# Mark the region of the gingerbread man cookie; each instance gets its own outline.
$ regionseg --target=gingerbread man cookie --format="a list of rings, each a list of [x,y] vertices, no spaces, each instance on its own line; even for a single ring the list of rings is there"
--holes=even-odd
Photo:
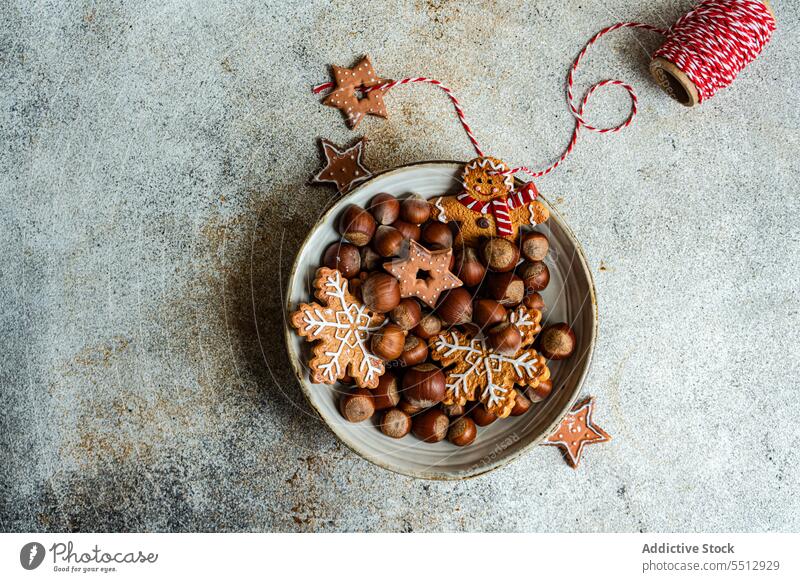
[[[347,375],[351,376],[358,386],[364,388],[376,388],[385,369],[383,361],[370,352],[367,341],[368,335],[382,325],[386,317],[371,311],[348,291],[348,282],[338,270],[323,267],[317,270],[314,283],[315,295],[321,303],[302,304],[291,315],[291,323],[301,337],[318,342],[313,349],[313,357],[309,363],[312,382],[332,384]]]
[[[466,164],[462,178],[464,191],[458,195],[437,197],[431,200],[432,217],[442,222],[459,222],[460,238],[467,246],[475,246],[481,237],[499,236],[516,239],[521,225],[539,224],[549,218],[549,210],[536,199],[538,192],[534,184],[529,182],[515,191],[512,176],[496,173],[509,170],[508,166],[499,159],[488,157],[478,157]]]

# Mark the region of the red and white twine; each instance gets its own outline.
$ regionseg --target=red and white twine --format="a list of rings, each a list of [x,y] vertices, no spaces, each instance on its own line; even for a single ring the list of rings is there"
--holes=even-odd
[[[500,174],[523,172],[534,178],[546,175],[558,167],[573,151],[581,129],[601,133],[616,133],[630,125],[638,112],[638,98],[632,86],[620,80],[609,79],[593,84],[576,105],[573,90],[575,73],[590,47],[607,34],[623,28],[632,28],[648,30],[665,36],[666,42],[653,54],[674,63],[696,85],[699,103],[711,97],[720,89],[729,86],[743,68],[760,54],[775,29],[775,20],[769,9],[760,0],[703,0],[691,11],[682,17],[668,30],[644,23],[624,22],[609,26],[596,33],[585,45],[572,63],[567,76],[566,99],[575,123],[571,139],[560,157],[545,169],[536,171],[524,166],[515,167]],[[619,125],[608,127],[594,127],[584,117],[584,110],[593,93],[604,86],[619,86],[626,90],[631,100],[629,116]],[[383,90],[387,91],[397,86],[412,83],[426,83],[439,87],[447,94],[470,141],[479,156],[485,155],[467,120],[461,104],[450,89],[437,80],[425,77],[410,77],[367,88],[363,91]],[[334,83],[327,82],[313,88],[313,93],[319,94],[335,87]]]

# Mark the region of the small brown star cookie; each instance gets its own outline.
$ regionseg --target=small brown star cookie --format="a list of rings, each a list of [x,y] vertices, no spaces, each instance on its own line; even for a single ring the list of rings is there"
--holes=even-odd
[[[353,188],[355,184],[372,177],[371,171],[362,164],[363,147],[366,139],[361,138],[351,147],[343,151],[331,142],[325,139],[320,140],[326,160],[326,164],[318,174],[314,176],[313,182],[320,183],[334,183],[339,193],[346,194]]]
[[[407,256],[384,263],[385,270],[395,276],[400,282],[401,298],[417,297],[431,307],[435,307],[440,295],[443,291],[462,286],[462,281],[449,271],[452,249],[430,251],[410,238]]]
[[[351,69],[332,65],[335,82],[335,89],[323,100],[323,104],[340,109],[344,114],[351,129],[355,129],[365,114],[373,115],[385,118],[388,116],[383,100],[384,89],[373,90],[363,93],[363,89],[380,85],[390,80],[378,78],[367,55]]]
[[[592,396],[575,405],[565,417],[555,432],[544,441],[542,445],[557,446],[562,449],[565,459],[571,467],[577,468],[585,445],[606,442],[611,440],[611,436],[593,422],[592,417],[595,401]]]

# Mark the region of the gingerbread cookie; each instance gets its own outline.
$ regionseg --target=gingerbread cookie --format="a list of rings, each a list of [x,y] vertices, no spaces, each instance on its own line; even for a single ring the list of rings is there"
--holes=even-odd
[[[541,330],[542,311],[526,307],[522,304],[509,313],[509,322],[515,325],[521,333],[522,337],[521,346],[526,346],[532,344]]]
[[[574,406],[570,412],[566,415],[555,432],[544,441],[542,445],[556,446],[562,449],[565,459],[571,467],[577,468],[585,445],[600,443],[610,441],[612,437],[593,422],[592,416],[595,402],[592,396]]]
[[[435,307],[440,295],[443,291],[458,287],[463,284],[454,274],[449,271],[449,266],[452,254],[452,249],[430,251],[410,238],[406,257],[384,263],[384,269],[400,281],[401,298],[417,297],[431,307]]]
[[[549,379],[550,375],[545,358],[531,348],[521,348],[513,357],[494,352],[481,334],[465,333],[454,328],[429,339],[430,356],[445,367],[453,366],[444,370],[446,381],[446,395],[443,403],[447,405],[457,404],[462,405],[469,401],[480,400],[489,412],[501,418],[509,416],[516,399],[515,385],[535,387],[542,381]]]
[[[351,376],[358,386],[364,388],[375,388],[385,370],[383,361],[369,351],[367,341],[369,333],[379,328],[386,318],[382,315],[372,312],[348,291],[348,284],[339,271],[323,267],[317,270],[314,282],[315,294],[320,303],[302,304],[291,315],[291,323],[299,335],[309,341],[317,341],[309,366],[312,382],[332,384],[347,375]]]
[[[499,159],[488,157],[478,157],[466,164],[462,178],[464,191],[458,195],[438,197],[431,200],[432,210],[432,217],[442,222],[459,222],[460,238],[467,246],[475,246],[481,237],[499,236],[516,239],[521,225],[538,224],[548,219],[550,213],[543,204],[535,199],[539,194],[533,183],[528,183],[515,191],[512,176],[496,173],[509,170],[508,166]]]
[[[365,114],[375,115],[384,118],[388,116],[383,100],[385,89],[375,89],[362,94],[363,89],[377,86],[390,81],[378,77],[375,72],[368,56],[365,56],[354,68],[348,69],[334,65],[332,66],[335,80],[335,89],[323,100],[323,104],[340,109],[344,114],[351,129],[355,129]]]
[[[320,140],[325,158],[326,164],[314,177],[312,181],[316,183],[334,183],[339,193],[346,194],[353,188],[356,183],[366,180],[372,176],[371,171],[362,164],[363,147],[366,138],[361,138],[350,148],[342,150],[331,142],[325,139]]]

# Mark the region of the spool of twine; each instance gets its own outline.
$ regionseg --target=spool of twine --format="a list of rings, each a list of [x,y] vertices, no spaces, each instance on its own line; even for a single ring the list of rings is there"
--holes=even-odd
[[[706,0],[678,20],[666,33],[667,40],[655,53],[650,65],[651,74],[662,89],[669,95],[684,105],[691,107],[714,95],[716,91],[731,84],[739,72],[750,62],[757,57],[770,38],[776,24],[775,14],[767,0]]]

